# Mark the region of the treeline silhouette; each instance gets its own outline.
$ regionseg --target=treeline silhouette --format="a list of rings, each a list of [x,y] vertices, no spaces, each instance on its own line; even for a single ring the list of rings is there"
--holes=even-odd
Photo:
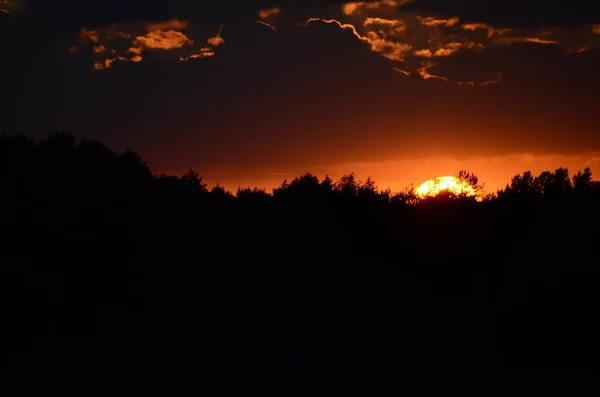
[[[154,175],[140,156],[130,150],[118,154],[103,144],[60,131],[37,143],[22,135],[0,136],[0,221],[3,229],[1,254],[6,357],[20,382],[46,390],[72,384],[92,390],[117,384],[136,388],[178,384],[178,390],[209,384],[208,374],[271,374],[288,392],[314,394],[317,382],[359,382],[369,388],[394,388],[402,368],[447,370],[458,367],[595,367],[599,349],[596,310],[599,302],[597,233],[600,217],[600,187],[588,168],[570,176],[567,169],[515,175],[505,188],[479,202],[475,198],[448,193],[420,200],[411,188],[396,193],[379,189],[371,178],[361,182],[351,173],[336,181],[306,173],[269,192],[256,188],[240,188],[233,194],[218,186],[209,188],[192,169],[182,176]],[[481,191],[476,175],[462,170],[457,176]]]

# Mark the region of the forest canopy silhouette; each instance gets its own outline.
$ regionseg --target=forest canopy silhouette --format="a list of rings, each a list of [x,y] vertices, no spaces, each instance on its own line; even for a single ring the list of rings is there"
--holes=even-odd
[[[571,175],[564,167],[534,175],[529,170],[514,176],[503,189],[480,200],[445,190],[433,197],[418,197],[411,186],[400,192],[380,189],[372,179],[358,181],[352,172],[337,180],[305,173],[269,192],[259,188],[239,188],[233,193],[218,185],[209,187],[193,169],[180,176],[153,174],[142,158],[130,149],[120,153],[95,140],[77,140],[73,134],[58,132],[37,143],[23,135],[0,135],[0,213],[3,230],[3,291],[10,306],[7,316],[15,358],[25,351],[32,358],[18,364],[47,369],[56,383],[66,371],[77,371],[81,383],[99,374],[72,363],[111,362],[112,382],[145,382],[205,368],[275,368],[280,372],[296,366],[313,370],[326,367],[363,377],[401,366],[481,365],[486,366],[593,366],[599,350],[594,313],[599,300],[596,240],[600,216],[600,184],[587,168]],[[483,188],[475,174],[462,170],[455,176],[480,193]],[[60,356],[65,363],[58,365],[52,358]]]

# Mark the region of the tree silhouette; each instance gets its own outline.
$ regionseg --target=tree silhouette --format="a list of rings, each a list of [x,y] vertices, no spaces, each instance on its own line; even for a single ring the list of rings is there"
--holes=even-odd
[[[101,143],[59,131],[36,143],[23,135],[0,135],[0,200],[2,287],[7,308],[4,318],[9,334],[8,354],[16,360],[25,354],[31,364],[40,361],[49,378],[72,383],[78,366],[93,375],[107,368],[127,374],[121,381],[145,384],[191,372],[218,369],[228,373],[260,370],[281,375],[282,382],[334,367],[349,381],[378,383],[384,368],[399,374],[403,368],[439,362],[445,368],[458,364],[498,367],[517,365],[593,366],[600,349],[597,336],[600,328],[590,315],[600,301],[595,233],[600,220],[600,188],[589,167],[570,176],[566,167],[534,175],[529,171],[513,176],[505,188],[483,202],[447,191],[430,198],[418,198],[413,185],[395,193],[380,189],[371,177],[360,182],[352,172],[336,180],[307,173],[285,181],[271,193],[255,187],[239,188],[233,193],[218,184],[209,189],[200,174],[191,169],[183,175],[155,175],[141,157],[130,149],[119,154]],[[484,189],[475,174],[461,169],[456,176],[479,193]],[[99,383],[81,376],[83,386]],[[297,365],[289,365],[291,356],[302,358]],[[24,372],[42,377],[42,370]]]
[[[479,179],[474,173],[464,170],[460,170],[456,176],[459,181],[465,183],[472,188],[476,195],[477,196],[482,196],[484,189],[484,185],[479,183]]]
[[[500,197],[506,196],[508,195],[513,196],[528,197],[532,197],[540,194],[539,187],[536,181],[536,179],[530,171],[525,171],[524,173],[515,175],[511,179],[510,186],[508,183],[505,188],[505,189],[498,192]]]
[[[409,205],[415,205],[418,203],[419,199],[416,193],[416,188],[414,184],[407,187],[401,191],[396,193],[392,195],[390,199],[392,203],[399,203]]]
[[[583,172],[579,171],[573,175],[572,182],[573,187],[576,193],[580,195],[586,195],[591,193],[593,187],[592,174],[590,168],[585,168]]]
[[[191,169],[181,176],[181,180],[182,182],[192,194],[201,194],[209,192],[206,187],[207,185],[202,182],[203,178],[199,176],[196,172]]]
[[[359,184],[356,180],[354,172],[349,174],[343,175],[340,179],[335,185],[336,190],[344,197],[351,197],[355,196],[358,191]]]

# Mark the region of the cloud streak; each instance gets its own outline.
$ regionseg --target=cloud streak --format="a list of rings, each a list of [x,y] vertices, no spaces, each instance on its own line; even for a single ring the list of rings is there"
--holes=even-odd
[[[255,23],[262,25],[269,28],[270,29],[277,34],[279,33],[275,26],[272,25],[264,21],[259,20],[255,20]]]
[[[313,18],[308,19],[302,26],[306,27],[311,23],[317,22],[336,25],[341,29],[350,31],[356,38],[368,44],[373,52],[377,53],[384,57],[394,61],[403,61],[406,53],[410,51],[412,47],[410,45],[393,40],[390,40],[388,34],[372,30],[367,31],[364,36],[359,33],[354,25],[347,23],[343,23],[334,19]]]
[[[525,43],[530,43],[548,45],[560,45],[560,43],[556,40],[543,39],[536,37],[499,37],[494,40],[498,43],[504,44]]]

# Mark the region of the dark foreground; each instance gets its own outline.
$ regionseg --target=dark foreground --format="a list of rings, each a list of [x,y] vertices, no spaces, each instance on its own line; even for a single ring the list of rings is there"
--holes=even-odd
[[[600,301],[597,247],[600,206],[596,192],[568,186],[563,194],[528,194],[521,192],[478,204],[470,199],[448,198],[415,204],[348,182],[332,186],[306,177],[272,195],[246,190],[231,198],[218,190],[206,191],[199,181],[146,175],[140,162],[128,172],[109,173],[106,165],[60,169],[56,159],[43,158],[43,166],[26,171],[6,161],[3,169],[2,240],[3,355],[7,384],[39,391],[202,391],[277,392],[300,395],[357,392],[396,392],[409,373],[433,375],[465,370],[486,372],[504,368],[596,368],[600,351],[596,313]]]

